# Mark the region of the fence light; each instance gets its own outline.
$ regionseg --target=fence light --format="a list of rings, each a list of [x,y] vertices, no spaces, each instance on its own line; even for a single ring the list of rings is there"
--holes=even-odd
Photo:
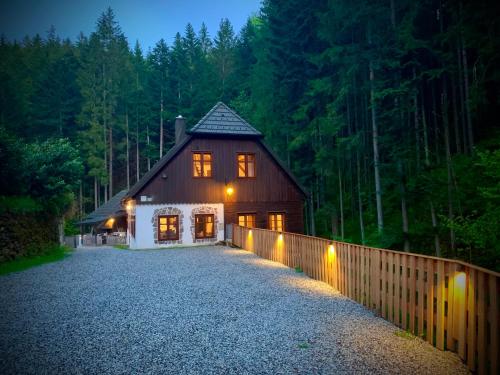
[[[328,251],[330,255],[333,255],[335,252],[335,248],[333,244],[330,244],[328,248]]]

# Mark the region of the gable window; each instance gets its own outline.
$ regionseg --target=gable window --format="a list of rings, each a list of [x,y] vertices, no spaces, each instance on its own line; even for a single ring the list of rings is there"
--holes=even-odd
[[[159,215],[158,218],[158,240],[162,241],[163,240],[179,240],[179,221],[177,215]]]
[[[195,217],[195,239],[212,238],[215,236],[214,227],[214,214],[196,214]]]
[[[241,226],[251,228],[255,228],[256,219],[256,215],[254,214],[238,214],[238,225]]]
[[[285,225],[285,213],[281,213],[277,212],[279,213],[269,213],[268,218],[268,229],[281,232],[284,231]]]
[[[237,155],[238,173],[238,177],[243,178],[248,178],[255,177],[255,154],[244,153],[240,153]]]
[[[202,178],[208,178],[212,177],[212,154],[207,152],[194,152],[193,155],[193,177]]]

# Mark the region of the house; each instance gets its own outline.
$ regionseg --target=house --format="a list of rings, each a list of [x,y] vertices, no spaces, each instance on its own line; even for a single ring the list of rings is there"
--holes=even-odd
[[[223,103],[219,102],[190,130],[186,132],[185,119],[178,115],[175,124],[175,145],[132,187],[123,200],[128,214],[129,242],[131,248],[150,248],[170,246],[178,244],[188,245],[212,243],[224,240],[225,224],[236,223],[244,226],[302,233],[304,228],[304,206],[307,193],[291,173],[263,141],[263,135]]]

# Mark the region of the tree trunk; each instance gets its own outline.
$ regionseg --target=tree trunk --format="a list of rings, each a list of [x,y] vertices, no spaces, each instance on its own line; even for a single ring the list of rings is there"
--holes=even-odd
[[[453,180],[451,158],[450,146],[449,125],[448,116],[447,91],[446,84],[443,79],[443,91],[441,99],[442,103],[442,112],[444,131],[446,154],[447,178],[448,204],[448,220],[453,221],[454,217],[453,196],[452,198]],[[454,231],[452,227],[450,227],[450,246],[453,253],[455,252],[455,235]]]
[[[60,245],[64,245],[65,244],[64,239],[64,217],[60,217],[58,221],[58,231],[59,243]]]
[[[468,63],[466,47],[462,29],[460,26],[461,51],[463,71],[464,89],[465,103],[465,107],[467,124],[467,128],[468,142],[469,152],[472,153],[474,146],[474,140],[472,124],[471,115],[470,103],[469,86],[468,67]],[[462,11],[463,13],[462,5],[462,1],[460,1],[459,6],[459,21],[461,26],[462,22]]]
[[[400,178],[400,182],[401,206],[402,224],[402,228],[404,240],[404,251],[408,252],[410,251],[409,232],[409,226],[407,209],[406,196],[406,186],[405,175],[402,163],[400,159],[398,162],[398,170]]]
[[[98,206],[99,189],[98,185],[97,176],[94,176],[94,210],[96,210],[97,209],[99,205]]]
[[[422,125],[423,129],[424,147],[425,162],[426,166],[430,166],[430,155],[428,138],[428,134],[426,116],[425,109],[423,101],[422,102],[421,110],[422,114]]]
[[[379,168],[380,168],[379,154],[378,137],[378,129],[376,119],[375,94],[374,91],[374,74],[373,65],[371,61],[369,65],[370,83],[370,92],[371,114],[372,130],[373,152],[374,173],[375,177],[375,192],[376,196],[377,218],[378,232],[382,233],[384,226],[383,220],[382,199],[382,194]]]
[[[130,158],[129,137],[129,124],[128,111],[126,111],[125,119],[126,121],[126,160],[127,158],[126,165],[126,169],[127,179],[126,177],[127,183],[127,190],[130,190]]]
[[[433,108],[432,113],[433,124],[434,136],[434,147],[436,162],[438,164],[440,163],[439,144],[439,127],[437,117],[437,107],[435,90],[435,86],[432,82],[431,84],[432,104]]]
[[[452,79],[452,100],[453,116],[455,143],[456,152],[458,153],[462,153],[461,146],[460,133],[459,118],[458,114],[457,91],[455,81],[456,80]]]
[[[340,157],[337,164],[338,168],[339,193],[339,197],[340,215],[340,229],[341,239],[344,240],[344,213],[343,192],[343,188],[341,172],[340,165]]]
[[[163,142],[164,136],[163,131],[163,110],[164,112],[163,103],[163,88],[162,86],[161,92],[160,111],[160,141],[159,139],[160,147],[160,158],[162,158],[163,154]]]
[[[362,202],[361,187],[361,167],[359,151],[357,153],[357,179],[358,201],[358,205],[359,219],[360,229],[361,241],[364,246],[365,243],[365,231],[364,227],[363,208]]]
[[[138,115],[138,111],[136,107],[136,181],[139,181],[140,177],[140,164],[139,145],[139,132]]]
[[[113,195],[113,141],[112,134],[113,134],[112,130],[112,126],[110,126],[109,129],[109,197],[110,199]]]
[[[414,118],[415,138],[415,142],[416,162],[416,166],[417,170],[420,170],[420,161],[421,157],[420,152],[420,133],[419,114],[418,97],[418,93],[416,89],[413,96],[414,114]],[[416,81],[416,71],[414,67],[413,69],[413,79],[415,83]]]
[[[462,144],[464,153],[469,153],[468,147],[469,147],[467,136],[467,122],[465,114],[465,95],[463,85],[463,79],[462,81],[463,74],[461,52],[461,45],[460,38],[458,38],[456,48],[457,57],[458,75],[458,80],[457,78],[458,83],[459,93],[460,113],[461,125],[462,129],[461,132],[463,137]]]
[[[104,152],[104,173],[106,173],[108,167],[107,142],[107,109],[106,98],[107,94],[106,87],[106,74],[105,65],[103,64],[103,106],[103,136],[104,148],[103,146]],[[107,202],[108,196],[107,187],[107,183],[105,183],[104,188],[104,201]]]
[[[147,149],[147,162],[148,172],[151,168],[151,159],[149,155],[150,147],[150,142],[149,129],[149,125],[146,125],[146,131]]]
[[[309,206],[310,224],[310,228],[311,236],[315,236],[316,234],[315,228],[314,209],[313,198],[312,191],[312,187],[309,201]]]
[[[435,255],[438,257],[442,256],[441,255],[441,251],[439,237],[437,225],[437,219],[434,206],[432,200],[430,202],[430,209],[432,224],[434,237],[435,251]]]

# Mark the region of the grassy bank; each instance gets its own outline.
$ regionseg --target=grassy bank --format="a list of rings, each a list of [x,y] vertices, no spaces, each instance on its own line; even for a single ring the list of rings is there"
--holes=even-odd
[[[8,274],[13,272],[17,272],[33,267],[47,263],[54,262],[63,259],[67,256],[71,254],[72,250],[66,246],[55,245],[47,249],[44,254],[30,257],[22,257],[8,262],[0,263],[0,275]]]

